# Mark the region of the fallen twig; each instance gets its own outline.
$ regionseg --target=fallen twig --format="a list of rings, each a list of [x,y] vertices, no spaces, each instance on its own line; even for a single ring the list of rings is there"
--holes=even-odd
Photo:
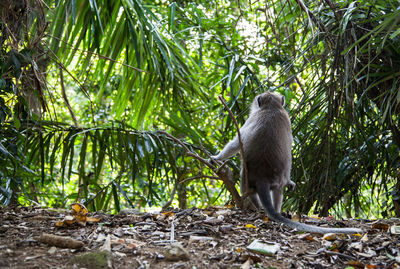
[[[53,246],[64,248],[78,249],[79,248],[83,247],[84,243],[81,241],[74,239],[70,238],[72,237],[61,236],[50,234],[43,233],[39,238],[38,242],[39,241],[48,245]]]

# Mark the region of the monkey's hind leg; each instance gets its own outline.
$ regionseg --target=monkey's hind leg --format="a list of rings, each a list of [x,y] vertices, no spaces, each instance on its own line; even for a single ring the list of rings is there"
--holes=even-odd
[[[273,203],[273,205],[275,209],[278,213],[281,213],[281,209],[283,198],[283,188],[281,188],[277,187],[272,190],[271,191]]]
[[[257,210],[259,211],[263,209],[263,207],[258,195],[259,194],[253,193],[255,194],[251,194],[250,197],[251,201],[253,205],[256,209]]]
[[[246,189],[246,185],[244,181],[245,181],[243,177],[243,168],[241,171],[241,185],[240,187],[242,196],[243,196],[249,191],[252,193],[243,201],[245,203],[243,204],[245,209],[250,209],[255,211],[259,211],[262,210],[263,207],[261,202],[259,198],[257,193],[255,193],[255,191],[250,188],[250,190],[248,190]]]

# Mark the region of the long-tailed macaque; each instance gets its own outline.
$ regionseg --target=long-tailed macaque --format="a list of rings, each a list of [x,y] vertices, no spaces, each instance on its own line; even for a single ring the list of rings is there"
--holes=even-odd
[[[269,92],[266,92],[257,96],[254,100],[251,106],[250,116],[245,123],[240,129],[240,133],[244,151],[244,157],[247,167],[248,184],[249,190],[246,190],[244,170],[242,164],[241,179],[241,192],[243,194],[249,191],[251,200],[258,210],[263,206],[268,216],[273,220],[284,224],[292,228],[302,231],[321,233],[359,233],[363,230],[354,228],[324,228],[305,224],[293,221],[284,217],[280,214],[283,196],[283,189],[286,185],[292,187],[295,185],[290,179],[290,172],[292,160],[291,153],[292,141],[293,141],[290,121],[289,116],[284,107],[284,97],[278,94]],[[218,155],[211,157],[216,160],[223,160],[228,158],[239,152],[240,148],[237,134],[234,139],[228,143]]]

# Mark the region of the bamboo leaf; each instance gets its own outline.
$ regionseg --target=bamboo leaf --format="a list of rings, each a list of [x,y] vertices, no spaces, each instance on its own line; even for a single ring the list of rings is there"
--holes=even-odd
[[[169,22],[169,30],[172,32],[174,32],[174,26],[175,16],[176,6],[177,6],[176,2],[172,2],[174,3],[169,4],[168,8]]]

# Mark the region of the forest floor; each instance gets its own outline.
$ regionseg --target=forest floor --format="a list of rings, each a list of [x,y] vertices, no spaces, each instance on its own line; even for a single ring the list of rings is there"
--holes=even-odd
[[[399,219],[370,221],[366,220],[339,221],[331,219],[304,218],[300,221],[315,225],[334,227],[358,227],[365,230],[364,234],[348,235],[329,234],[324,236],[318,234],[300,233],[271,221],[259,213],[245,213],[239,210],[220,207],[200,209],[173,210],[161,213],[141,213],[126,209],[116,216],[100,213],[89,213],[92,219],[87,218],[84,210],[73,217],[70,211],[64,210],[19,207],[15,208],[0,208],[0,268],[195,268],[360,268],[400,268],[400,243],[397,226]]]

